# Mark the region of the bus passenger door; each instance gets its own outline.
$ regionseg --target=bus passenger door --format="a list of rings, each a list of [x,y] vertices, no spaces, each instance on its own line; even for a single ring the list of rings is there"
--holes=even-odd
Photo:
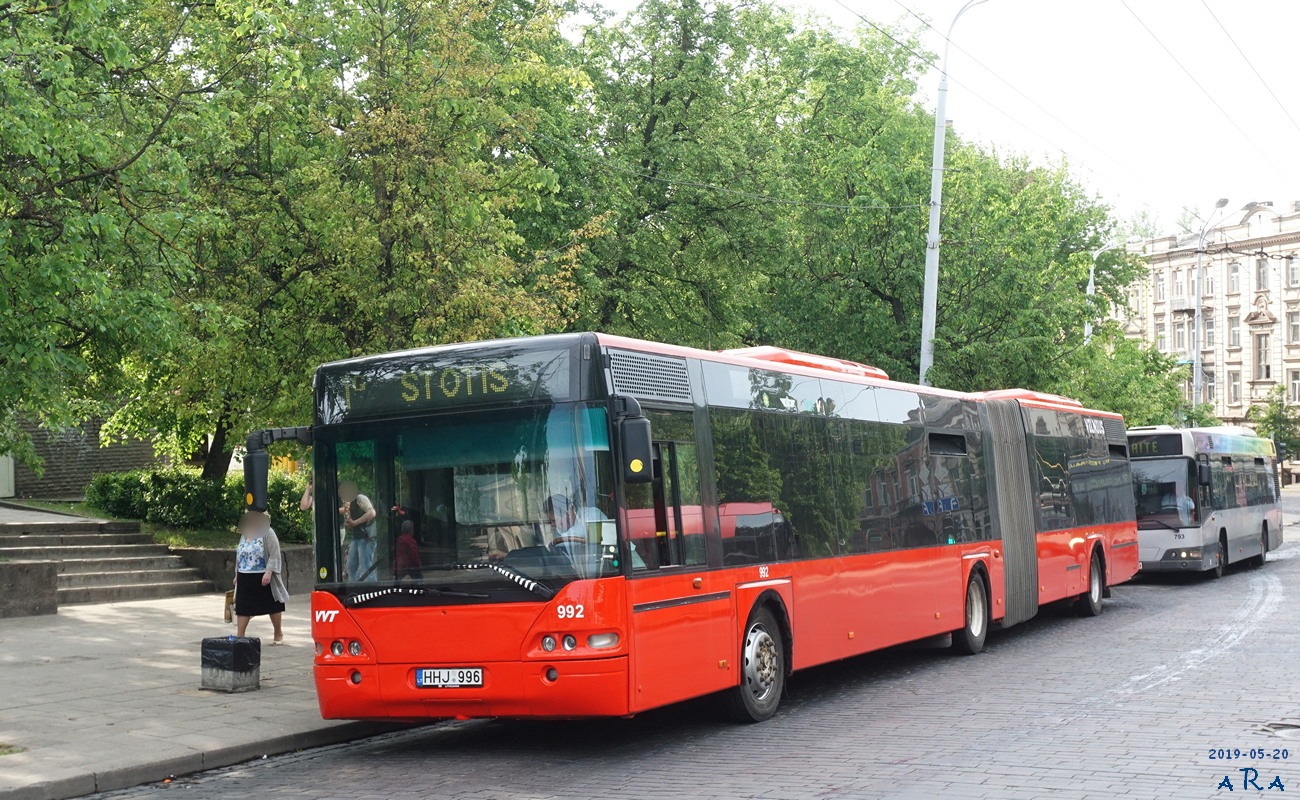
[[[656,441],[653,483],[627,487],[626,529],[633,546],[632,575],[629,583],[632,667],[631,706],[636,711],[714,692],[732,684],[735,667],[732,596],[730,588],[708,571],[695,444]]]

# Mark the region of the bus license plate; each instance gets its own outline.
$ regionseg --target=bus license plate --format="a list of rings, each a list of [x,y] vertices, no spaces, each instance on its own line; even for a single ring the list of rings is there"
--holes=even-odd
[[[481,687],[483,683],[483,668],[473,668],[437,669],[416,669],[416,686],[422,688],[448,688]]]

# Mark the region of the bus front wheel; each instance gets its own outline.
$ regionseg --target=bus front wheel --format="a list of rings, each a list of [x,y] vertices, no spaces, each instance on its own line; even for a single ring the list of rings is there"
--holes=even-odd
[[[978,572],[972,572],[967,586],[965,608],[966,621],[964,627],[952,635],[952,649],[959,654],[974,655],[982,651],[989,628],[989,610],[987,593],[983,579]]]
[[[1219,541],[1219,548],[1217,560],[1215,565],[1212,569],[1212,578],[1218,579],[1223,577],[1228,561],[1228,547],[1226,533],[1221,531]]]
[[[784,689],[786,673],[785,654],[782,632],[772,612],[763,606],[752,612],[745,629],[741,655],[741,683],[726,694],[726,705],[729,716],[739,722],[753,723],[765,721],[774,715],[780,703]]]
[[[1103,606],[1102,602],[1104,591],[1104,572],[1100,558],[1095,553],[1090,560],[1089,577],[1089,583],[1087,591],[1077,599],[1076,609],[1080,616],[1099,616],[1102,612]]]

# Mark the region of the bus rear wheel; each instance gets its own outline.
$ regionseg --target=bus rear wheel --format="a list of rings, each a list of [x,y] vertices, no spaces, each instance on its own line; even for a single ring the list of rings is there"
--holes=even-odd
[[[1253,568],[1259,568],[1264,566],[1266,562],[1266,557],[1269,550],[1269,534],[1267,522],[1264,522],[1261,534],[1261,553],[1250,560],[1250,566]]]
[[[974,655],[982,651],[987,635],[990,621],[987,591],[981,575],[976,572],[971,574],[966,591],[965,613],[966,617],[965,625],[961,630],[954,632],[952,639],[952,649],[959,654]]]
[[[1103,609],[1104,579],[1104,572],[1100,558],[1095,553],[1090,560],[1089,577],[1089,583],[1087,591],[1079,597],[1076,603],[1076,611],[1081,616],[1097,616],[1101,614]]]
[[[726,694],[726,709],[730,717],[738,722],[753,723],[765,721],[774,715],[780,703],[784,690],[786,673],[785,654],[782,632],[772,612],[762,606],[752,612],[746,626],[741,653],[741,683]]]

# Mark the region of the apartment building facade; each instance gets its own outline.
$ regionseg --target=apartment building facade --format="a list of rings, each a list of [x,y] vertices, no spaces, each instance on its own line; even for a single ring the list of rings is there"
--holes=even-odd
[[[1277,385],[1285,386],[1289,401],[1300,404],[1300,205],[1299,201],[1276,207],[1271,203],[1249,203],[1205,231],[1200,273],[1202,321],[1199,332],[1195,325],[1197,257],[1202,245],[1199,231],[1152,239],[1129,247],[1143,255],[1150,269],[1146,278],[1128,289],[1128,306],[1115,312],[1127,336],[1142,338],[1190,366],[1186,392],[1191,397],[1190,365],[1194,364],[1195,348],[1200,348],[1202,367],[1202,400],[1213,405],[1215,415],[1227,423],[1240,423],[1251,405],[1262,400]]]

